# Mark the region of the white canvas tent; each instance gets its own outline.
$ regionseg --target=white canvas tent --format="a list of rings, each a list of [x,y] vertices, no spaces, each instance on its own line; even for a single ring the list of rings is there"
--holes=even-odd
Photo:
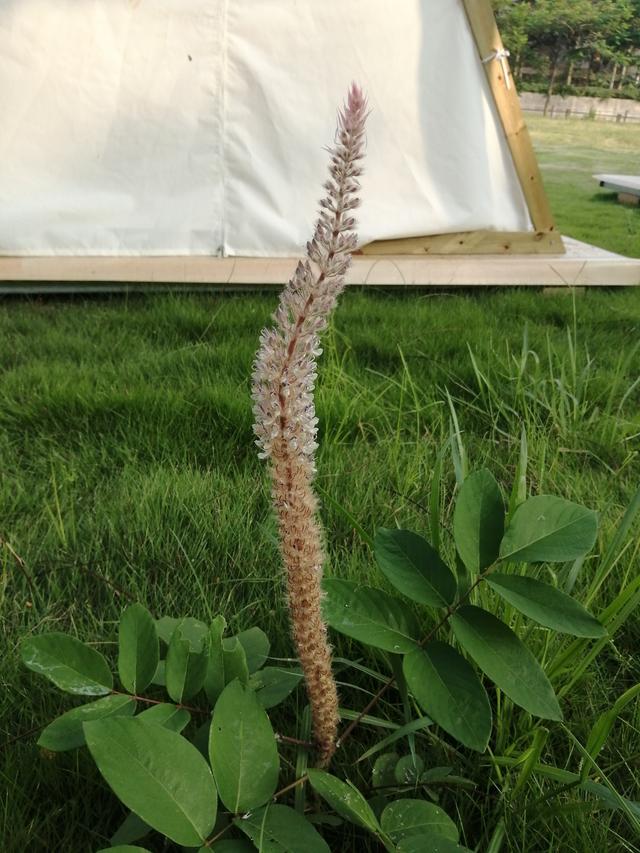
[[[185,280],[225,280],[231,257],[260,259],[246,278],[281,274],[282,266],[265,261],[298,256],[311,232],[327,161],[323,143],[331,140],[337,106],[353,78],[366,88],[372,109],[360,225],[363,251],[372,255],[444,252],[561,252],[488,0],[280,0],[4,0],[0,0],[0,257],[0,278],[47,278]]]

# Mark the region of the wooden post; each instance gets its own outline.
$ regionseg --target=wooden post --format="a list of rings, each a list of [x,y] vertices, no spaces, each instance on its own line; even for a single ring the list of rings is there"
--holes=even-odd
[[[535,230],[539,232],[555,232],[555,225],[531,140],[523,115],[516,90],[504,52],[504,47],[492,9],[490,0],[462,0],[488,80],[512,156],[515,167]],[[558,234],[558,252],[564,251]]]

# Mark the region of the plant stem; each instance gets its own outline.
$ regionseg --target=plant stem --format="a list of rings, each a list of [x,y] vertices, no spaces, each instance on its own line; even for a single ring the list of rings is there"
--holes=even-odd
[[[314,743],[309,741],[302,740],[297,738],[287,736],[276,733],[276,740],[281,742],[298,746],[307,749],[314,749]]]
[[[8,541],[4,537],[0,536],[0,548],[5,548],[13,558],[16,564],[22,573],[26,580],[34,600],[39,597],[32,577],[28,570],[25,562],[22,557],[18,554]]]
[[[206,710],[192,706],[180,703],[168,702],[164,700],[155,700],[142,696],[115,690],[111,690],[111,695],[125,696],[141,702],[153,705],[172,704],[180,710],[186,710],[190,712],[204,715],[208,715],[210,712]]]

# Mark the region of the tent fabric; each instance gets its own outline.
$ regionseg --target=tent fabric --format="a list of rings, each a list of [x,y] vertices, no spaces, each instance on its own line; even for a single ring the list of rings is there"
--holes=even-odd
[[[531,230],[530,219],[461,0],[284,0],[0,0],[0,255],[205,255],[296,256],[310,236],[328,158],[323,146],[333,139],[336,109],[353,79],[365,86],[371,107],[359,234],[362,242],[478,229]]]

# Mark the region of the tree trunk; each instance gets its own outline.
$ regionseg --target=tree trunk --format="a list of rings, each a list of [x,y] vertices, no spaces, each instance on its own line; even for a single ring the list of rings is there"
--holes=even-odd
[[[566,78],[566,85],[571,87],[573,75],[575,62],[573,59],[569,62],[568,66]]]
[[[615,62],[613,68],[612,74],[609,87],[610,90],[613,91],[615,86],[617,73],[618,69],[618,64],[619,63]]]
[[[512,74],[515,82],[518,87],[520,84],[520,77],[522,65],[522,53],[518,52],[514,59],[514,65],[512,70]]]
[[[547,116],[551,98],[555,84],[559,63],[559,53],[556,51],[553,55],[546,98],[543,115]]]
[[[623,64],[616,88],[617,90],[621,90],[624,86],[628,70],[628,66]]]
[[[589,86],[591,82],[591,78],[593,70],[594,57],[592,53],[589,56],[585,86]]]

